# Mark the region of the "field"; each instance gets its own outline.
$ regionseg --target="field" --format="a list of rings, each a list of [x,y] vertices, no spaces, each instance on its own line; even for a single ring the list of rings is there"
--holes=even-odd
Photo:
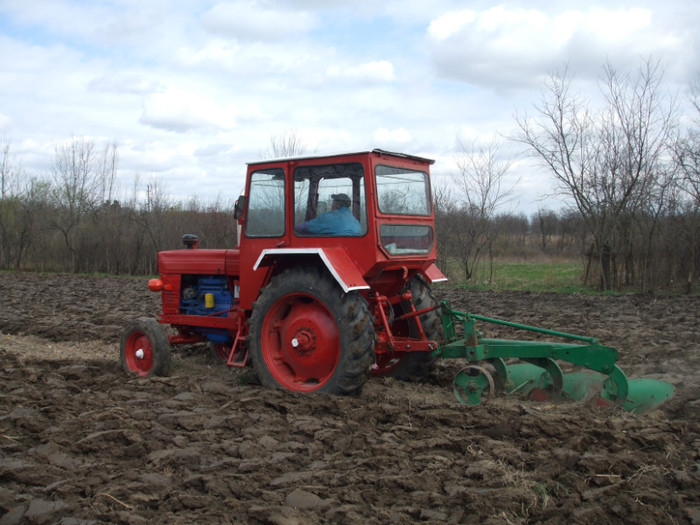
[[[473,290],[543,291],[574,292],[586,291],[581,283],[583,272],[583,266],[581,261],[555,261],[549,260],[545,262],[521,261],[517,262],[501,260],[494,263],[492,276],[487,265],[482,265],[470,282],[465,288]]]
[[[462,365],[452,361],[441,361],[433,377],[421,383],[402,383],[387,379],[372,379],[359,396],[343,398],[261,389],[246,370],[229,369],[210,360],[201,346],[177,349],[170,377],[144,380],[125,375],[118,363],[118,341],[125,323],[134,318],[158,313],[158,295],[148,292],[144,278],[3,273],[0,284],[0,524],[99,523],[150,524],[231,523],[313,524],[460,523],[514,524],[537,523],[700,523],[700,297],[610,296],[513,292],[442,290],[437,296],[471,312],[594,336],[621,351],[620,365],[630,377],[660,377],[676,385],[677,395],[661,409],[643,416],[582,405],[541,403],[515,398],[499,398],[477,407],[460,406],[451,395],[451,379]],[[486,335],[509,336],[499,330]]]

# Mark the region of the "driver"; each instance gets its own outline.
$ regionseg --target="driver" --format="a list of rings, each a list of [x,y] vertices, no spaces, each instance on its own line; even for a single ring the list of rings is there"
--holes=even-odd
[[[332,201],[332,206],[330,211],[319,216],[314,219],[298,224],[295,228],[296,233],[316,235],[357,236],[362,234],[360,222],[353,215],[350,209],[351,200],[347,194],[340,193],[331,195]]]

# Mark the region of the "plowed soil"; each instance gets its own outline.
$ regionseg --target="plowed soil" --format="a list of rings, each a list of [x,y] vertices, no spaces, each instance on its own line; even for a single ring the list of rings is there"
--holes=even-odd
[[[176,347],[170,377],[144,380],[127,375],[120,367],[118,342],[124,326],[135,317],[157,316],[159,295],[148,292],[145,280],[134,278],[0,273],[0,525],[17,523],[50,524],[122,523],[126,524],[255,523],[292,524],[342,523],[381,524],[398,523],[700,523],[700,297],[604,296],[436,291],[462,310],[593,336],[620,350],[619,366],[630,376],[663,378],[676,386],[676,396],[660,409],[642,416],[580,404],[541,403],[513,397],[497,398],[474,408],[460,405],[451,394],[451,380],[464,363],[441,360],[434,375],[421,383],[406,383],[374,377],[357,397],[306,395],[260,388],[249,370],[232,369],[211,360],[203,346]],[[522,337],[499,330],[485,335]]]

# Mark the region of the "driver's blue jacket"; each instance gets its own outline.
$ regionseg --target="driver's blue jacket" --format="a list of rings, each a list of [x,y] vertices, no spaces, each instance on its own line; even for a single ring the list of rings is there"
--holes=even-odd
[[[307,221],[296,226],[295,229],[298,233],[316,235],[356,236],[361,235],[361,225],[353,215],[349,207],[344,206],[318,216],[314,219]]]

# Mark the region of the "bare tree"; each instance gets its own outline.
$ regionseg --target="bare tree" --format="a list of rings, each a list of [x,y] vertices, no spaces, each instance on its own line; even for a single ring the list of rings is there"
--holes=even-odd
[[[141,220],[151,244],[154,253],[157,253],[162,248],[165,236],[167,211],[171,208],[171,203],[166,193],[166,187],[158,178],[152,177],[147,185],[146,200],[141,215]]]
[[[286,132],[270,138],[270,148],[263,153],[263,157],[268,158],[284,158],[302,155],[306,153],[307,147],[299,133],[295,130],[290,130]]]
[[[659,185],[659,174],[668,169],[665,165],[668,141],[675,124],[675,100],[662,90],[663,71],[658,63],[650,59],[644,62],[635,76],[621,75],[609,64],[605,68],[601,87],[605,103],[600,111],[594,112],[587,101],[571,92],[571,81],[567,71],[550,76],[541,105],[535,107],[538,119],[525,117],[517,119],[520,130],[519,140],[528,146],[535,157],[539,158],[553,173],[562,193],[572,197],[594,239],[594,247],[589,253],[597,255],[600,264],[602,289],[611,289],[617,285],[615,255],[626,241],[623,218],[639,213],[654,187]]]
[[[443,180],[433,179],[433,206],[435,217],[435,223],[437,242],[437,264],[445,272],[449,272],[449,259],[453,252],[456,245],[456,234],[460,225],[456,219],[458,215],[457,206],[453,197],[453,192],[450,184]]]
[[[116,182],[118,172],[119,160],[117,143],[113,142],[106,145],[102,154],[99,177],[99,191],[102,201],[107,203],[113,200],[118,189]]]
[[[96,209],[107,192],[111,190],[116,172],[116,146],[108,147],[101,156],[97,153],[95,144],[88,140],[75,138],[66,144],[57,147],[52,168],[53,186],[53,201],[56,211],[53,222],[54,228],[60,232],[71,258],[73,272],[78,271],[80,260],[78,250],[80,243],[80,228],[90,214]],[[111,156],[113,160],[107,160]]]
[[[16,177],[17,171],[12,161],[11,154],[11,142],[3,137],[0,141],[0,198],[3,199],[9,195],[13,181]]]
[[[49,205],[50,185],[47,181],[36,178],[31,178],[24,183],[24,187],[17,197],[16,230],[15,238],[13,243],[14,259],[13,264],[15,269],[19,269],[24,261],[29,250],[37,244],[36,239],[47,221],[50,213]]]
[[[512,160],[500,158],[499,153],[501,143],[494,139],[484,147],[474,142],[468,144],[458,141],[461,151],[461,156],[457,163],[459,171],[454,178],[455,185],[458,189],[464,223],[455,232],[461,267],[467,280],[471,279],[484,252],[489,257],[489,273],[491,279],[493,272],[493,244],[497,234],[495,216],[498,210],[512,198],[512,187],[504,188],[505,177],[512,164]]]
[[[691,86],[691,92],[690,101],[696,112],[693,122],[694,126],[689,129],[684,135],[677,138],[674,145],[674,151],[676,162],[681,172],[682,178],[680,182],[681,189],[690,196],[697,205],[700,206],[700,78],[696,83]]]
[[[10,194],[9,187],[14,174],[14,170],[10,156],[10,142],[3,138],[0,142],[0,187],[1,191],[0,196],[0,252],[3,267],[8,267],[11,257],[12,259],[11,250],[12,245],[11,234],[13,218],[13,203],[9,200]]]
[[[4,268],[10,268],[19,269],[26,260],[28,253],[35,243],[39,233],[46,229],[46,224],[49,219],[49,205],[50,183],[35,177],[28,177],[15,163],[11,153],[11,143],[3,138],[0,142],[0,180],[1,184],[0,205],[0,265]]]
[[[690,202],[686,202],[683,206],[683,213],[681,219],[682,235],[681,239],[687,250],[687,270],[686,293],[692,291],[696,272],[697,261],[700,257],[700,204],[700,77],[691,87],[690,101],[695,110],[695,116],[689,129],[684,134],[677,137],[674,146],[675,161],[680,173],[680,179],[678,185],[681,191],[690,198]]]
[[[547,253],[551,241],[556,238],[558,232],[557,230],[560,220],[556,213],[549,209],[539,208],[533,218],[533,227],[539,235],[539,241],[542,252]]]

